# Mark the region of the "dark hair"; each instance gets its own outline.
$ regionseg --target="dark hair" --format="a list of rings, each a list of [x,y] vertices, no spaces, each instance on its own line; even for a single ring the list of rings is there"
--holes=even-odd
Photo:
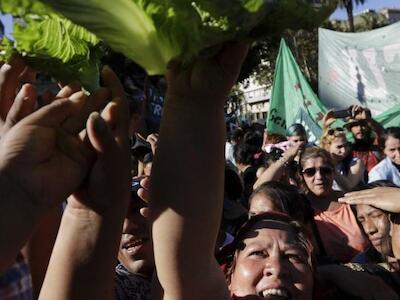
[[[313,217],[313,212],[308,202],[303,195],[299,193],[297,187],[279,182],[275,181],[272,181],[261,184],[257,189],[255,189],[249,199],[249,208],[253,197],[259,194],[262,194],[266,196],[274,202],[274,206],[280,209],[276,211],[279,211],[287,214],[294,219],[304,224],[308,223]]]
[[[358,190],[362,190],[371,189],[377,187],[394,187],[398,188],[399,187],[392,182],[393,181],[387,180],[378,180],[371,182],[367,184],[362,185]]]
[[[233,141],[237,143],[243,138],[244,133],[242,129],[241,128],[237,128],[230,134],[229,139],[231,141]]]
[[[264,163],[263,161],[264,166],[269,167],[272,163],[277,161],[278,160],[282,157],[284,152],[282,149],[274,147],[273,146],[270,152],[265,154],[264,157]]]
[[[242,249],[242,243],[247,233],[252,231],[254,226],[258,223],[264,221],[274,221],[282,223],[287,225],[294,233],[299,244],[303,249],[308,256],[307,260],[309,265],[311,269],[314,269],[314,262],[313,247],[309,237],[304,227],[299,223],[286,214],[274,212],[262,213],[264,214],[257,215],[249,219],[241,228],[238,232],[233,242],[226,247],[223,251],[225,252],[225,257],[228,255],[229,258],[227,262],[228,263],[226,275],[227,280],[229,284],[229,282],[236,265],[237,255]]]
[[[291,136],[302,135],[307,136],[306,131],[303,125],[298,123],[294,123],[296,124],[292,124],[291,126],[287,128],[286,132],[286,136],[290,137]]]
[[[243,190],[242,182],[239,175],[231,168],[229,166],[225,166],[225,189],[225,193],[228,198],[233,201],[240,198],[242,196]]]
[[[234,151],[234,157],[236,162],[241,164],[248,165],[253,165],[254,161],[254,156],[255,152],[253,147],[243,142],[236,145],[235,144]]]
[[[243,139],[243,143],[247,144],[253,147],[254,147],[254,151],[256,152],[261,149],[263,141],[263,136],[258,131],[248,130],[244,135]]]
[[[389,137],[395,138],[400,140],[400,127],[389,127],[385,129],[381,137],[380,138],[379,144],[382,150],[383,149],[385,148],[385,143]]]

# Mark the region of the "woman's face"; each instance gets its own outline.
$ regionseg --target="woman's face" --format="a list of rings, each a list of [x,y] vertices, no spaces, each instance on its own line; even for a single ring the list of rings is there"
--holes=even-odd
[[[391,161],[397,165],[400,165],[400,139],[395,138],[391,136],[390,136],[386,139],[385,144],[384,153]]]
[[[302,169],[302,175],[308,190],[316,196],[325,196],[332,192],[333,175],[334,169],[326,163],[322,157],[315,158],[310,158],[307,160],[305,162]]]
[[[344,159],[347,155],[349,150],[348,143],[346,138],[342,136],[338,137],[335,137],[329,146],[328,152],[331,154],[332,158],[336,161],[340,161]]]
[[[249,210],[249,216],[253,216],[272,211],[277,211],[282,212],[282,207],[276,207],[276,206],[272,200],[268,196],[263,193],[258,193],[252,197]]]
[[[298,242],[294,233],[290,226],[282,222],[265,220],[257,223],[244,239],[241,250],[237,253],[235,267],[231,276],[230,291],[232,296],[242,297],[252,295],[256,299],[303,299],[307,300],[312,299],[313,283],[313,276],[311,267],[309,264],[308,253]]]

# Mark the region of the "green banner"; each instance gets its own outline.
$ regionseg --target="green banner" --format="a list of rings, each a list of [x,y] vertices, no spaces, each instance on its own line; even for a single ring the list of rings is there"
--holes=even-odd
[[[310,142],[317,142],[321,136],[322,130],[322,119],[324,114],[327,110],[311,88],[296,62],[292,53],[282,38],[277,59],[268,117],[267,121],[267,132],[270,133],[285,135],[287,127],[295,123],[300,123],[306,128],[308,136]],[[397,105],[384,112],[374,118],[386,128],[392,126],[400,126],[400,106]],[[335,126],[343,126],[343,121],[338,119]]]
[[[311,88],[296,62],[289,48],[282,38],[277,59],[269,111],[267,122],[267,132],[270,133],[285,135],[286,127],[296,123],[301,123],[306,128],[310,142],[314,142],[318,140],[321,134],[321,127],[319,123],[321,121],[326,110],[316,95]]]

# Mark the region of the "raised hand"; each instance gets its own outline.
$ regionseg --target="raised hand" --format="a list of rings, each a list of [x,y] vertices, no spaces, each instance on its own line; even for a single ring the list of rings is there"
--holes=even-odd
[[[219,54],[212,59],[206,60],[199,60],[194,64],[190,66],[186,66],[176,61],[169,62],[167,73],[167,98],[171,99],[189,101],[200,101],[204,103],[218,99],[223,104],[233,85],[236,81],[240,71],[241,64],[244,60],[248,49],[248,45],[237,42],[225,43]]]
[[[32,84],[35,78],[36,73],[26,65],[21,57],[15,55],[10,63],[3,64],[0,69],[0,136],[3,136],[8,129],[13,126],[16,122],[34,111],[37,98],[37,94],[36,90]]]
[[[325,130],[329,128],[336,120],[336,118],[334,116],[334,111],[332,110],[330,110],[326,112],[322,120],[323,120],[323,127]]]
[[[392,213],[400,213],[400,188],[386,187],[375,187],[377,188],[370,189],[354,192],[347,193],[341,198],[337,201],[353,205],[362,204],[366,205],[370,205]]]
[[[148,135],[146,139],[146,141],[150,143],[152,151],[152,153],[154,156],[157,148],[158,140],[158,134],[154,133],[149,135]]]

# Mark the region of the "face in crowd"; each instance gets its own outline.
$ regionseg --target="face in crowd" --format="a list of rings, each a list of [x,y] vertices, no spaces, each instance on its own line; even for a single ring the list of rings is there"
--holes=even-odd
[[[249,209],[249,216],[251,217],[262,214],[262,213],[274,211],[283,211],[282,207],[277,207],[272,199],[267,195],[263,193],[258,193],[253,196],[252,196]]]
[[[302,147],[304,147],[306,145],[307,141],[307,139],[305,135],[301,134],[302,135],[296,135],[290,136],[287,138],[290,143],[291,146],[295,146],[300,145]]]
[[[388,136],[388,137],[385,142],[384,153],[394,164],[399,165],[400,165],[400,139],[396,138],[392,136]]]
[[[391,235],[392,246],[394,257],[398,260],[400,260],[400,214],[394,214],[390,216],[391,222],[390,237]]]
[[[368,137],[368,128],[366,124],[362,123],[357,123],[351,127],[350,130],[352,132],[353,136],[356,140],[362,140]]]
[[[337,161],[342,161],[347,155],[349,151],[348,141],[347,140],[345,136],[338,136],[333,139],[329,146],[328,151],[331,155],[334,160]]]
[[[152,242],[149,236],[149,231],[147,218],[145,217],[147,208],[144,202],[137,197],[131,203],[127,215],[124,220],[123,229],[118,256],[119,261],[129,272],[141,274],[150,277],[154,270],[154,262]]]
[[[235,255],[235,260],[229,286],[233,299],[253,295],[252,299],[312,299],[313,283],[313,274],[310,259],[310,254],[300,242],[295,232],[290,225],[282,221],[270,220],[261,220],[253,225],[251,229],[244,236]]]
[[[357,218],[371,243],[374,248],[381,254],[385,257],[389,256],[393,256],[391,244],[390,229],[390,222],[389,217],[387,213],[381,210],[369,205],[356,205]]]
[[[334,171],[331,165],[326,161],[324,157],[311,157],[302,162],[302,176],[307,189],[311,193],[318,197],[323,197],[329,195],[332,191],[332,187]]]

